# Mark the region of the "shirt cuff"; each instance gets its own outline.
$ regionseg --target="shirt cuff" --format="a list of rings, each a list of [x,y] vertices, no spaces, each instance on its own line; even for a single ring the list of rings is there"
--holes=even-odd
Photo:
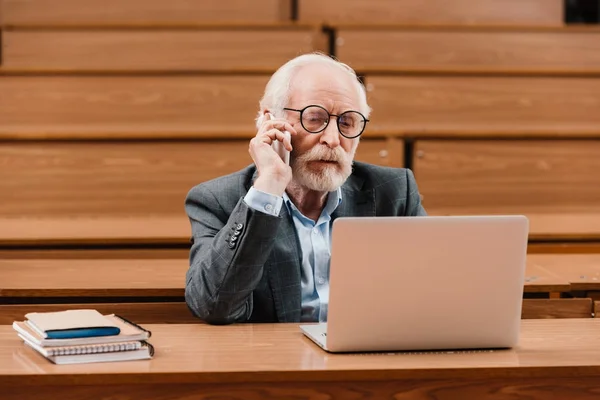
[[[253,187],[252,186],[244,198],[244,202],[250,207],[258,211],[271,215],[275,216],[279,216],[280,211],[283,204],[283,199],[282,197],[263,192]]]

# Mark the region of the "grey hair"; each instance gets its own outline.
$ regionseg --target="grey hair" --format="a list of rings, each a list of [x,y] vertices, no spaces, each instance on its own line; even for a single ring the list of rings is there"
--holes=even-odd
[[[295,58],[290,60],[280,67],[271,77],[266,86],[264,94],[259,104],[260,108],[256,121],[257,128],[261,127],[264,116],[264,110],[268,109],[277,117],[283,113],[283,109],[289,100],[292,79],[299,68],[316,63],[323,63],[337,67],[341,71],[350,75],[356,83],[359,96],[360,106],[360,111],[368,120],[371,110],[367,102],[367,97],[365,88],[358,78],[355,71],[349,66],[323,53],[316,52],[301,55]]]

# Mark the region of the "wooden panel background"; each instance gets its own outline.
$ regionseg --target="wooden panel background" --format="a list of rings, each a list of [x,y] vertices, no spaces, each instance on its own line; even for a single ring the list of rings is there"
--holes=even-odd
[[[291,0],[257,0],[250,2],[243,0],[200,1],[178,0],[85,0],[85,4],[79,0],[0,0],[0,4],[4,10],[4,23],[11,26],[16,25],[101,25],[136,24],[140,25],[159,24],[186,24],[232,22],[273,22],[289,20],[291,11]]]
[[[375,71],[439,71],[480,72],[485,71],[520,72],[600,72],[600,29],[591,29],[567,28],[547,30],[524,29],[446,28],[421,29],[401,27],[364,28],[343,28],[338,30],[336,42],[336,56],[356,69],[363,72]]]
[[[299,0],[299,21],[339,23],[367,23],[450,24],[466,24],[553,25],[557,26],[563,24],[563,2],[559,0],[459,0],[448,1],[442,0],[404,0],[400,2],[396,0],[330,0],[326,1],[318,0]]]
[[[184,297],[185,277],[189,264],[187,259],[162,259],[158,260],[146,259],[89,259],[79,260],[73,259],[55,260],[33,259],[2,259],[0,263],[0,297],[72,297],[83,298],[87,296],[96,297],[141,297],[146,296],[159,297],[163,296]]]
[[[0,142],[0,189],[3,199],[0,203],[0,216],[58,217],[63,216],[139,216],[164,214],[184,216],[184,200],[188,191],[198,183],[239,170],[253,162],[248,152],[248,140],[214,141],[71,142]],[[383,140],[363,140],[360,144],[355,159],[390,166],[402,167],[402,141],[392,139],[387,142]]]
[[[600,79],[587,78],[514,77],[413,76],[367,76],[366,81],[369,92],[370,104],[373,109],[370,130],[385,132],[404,132],[442,134],[447,131],[462,134],[477,134],[483,132],[492,132],[503,135],[518,135],[534,133],[544,136],[555,134],[598,135],[600,122]]]
[[[567,299],[523,299],[522,319],[540,319],[563,318],[592,318],[593,309],[592,300],[588,298],[571,298]]]
[[[460,141],[416,141],[414,169],[419,187],[424,198],[423,205],[431,212],[498,212],[533,213],[552,212],[559,213],[600,211],[600,141],[585,140],[523,141]]]
[[[0,136],[49,137],[114,137],[124,134],[136,137],[203,135],[217,133],[221,135],[241,134],[254,135],[255,129],[254,120],[258,111],[258,101],[261,97],[269,77],[265,76],[85,76],[0,76]]]
[[[273,72],[284,63],[298,54],[318,50],[325,50],[325,40],[315,28],[290,26],[286,28],[225,28],[174,30],[58,30],[8,31],[4,33],[3,69],[23,71],[128,71],[184,71],[199,70],[222,71],[241,71],[258,70],[267,73]]]
[[[0,325],[11,325],[14,321],[23,320],[26,313],[33,312],[50,312],[63,311],[77,309],[95,309],[104,314],[116,314],[125,318],[138,324],[175,323],[175,324],[194,323],[202,323],[202,321],[193,315],[184,302],[150,302],[148,303],[93,303],[71,304],[34,304],[12,305],[0,305]]]

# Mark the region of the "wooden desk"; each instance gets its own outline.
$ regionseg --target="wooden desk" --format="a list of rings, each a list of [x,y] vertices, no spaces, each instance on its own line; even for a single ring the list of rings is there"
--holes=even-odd
[[[595,211],[587,213],[531,213],[516,209],[506,209],[502,212],[494,211],[490,209],[474,208],[467,209],[463,208],[433,208],[429,209],[425,206],[429,215],[441,216],[444,215],[477,215],[500,214],[523,214],[528,217],[530,226],[529,233],[529,238],[530,242],[548,242],[560,246],[562,241],[578,242],[585,243],[593,240],[596,245],[600,240],[600,212]]]
[[[2,297],[131,297],[151,296],[156,297],[166,296],[175,297],[184,295],[185,275],[189,265],[187,257],[167,259],[0,259],[0,302]],[[556,293],[567,292],[571,289],[569,280],[546,267],[552,264],[563,269],[571,269],[573,275],[579,275],[579,260],[597,260],[600,269],[600,255],[547,255],[535,254],[528,256],[524,291],[529,293],[542,292]],[[582,263],[582,269],[589,270],[589,264]]]
[[[189,244],[191,232],[189,221],[184,214],[170,216],[128,217],[83,217],[71,218],[67,217],[51,218],[0,218],[0,246],[75,244],[178,244],[176,245]],[[555,242],[559,246],[561,240],[580,241],[600,241],[600,213],[578,214],[527,214],[530,221],[530,240],[535,242],[544,241]],[[432,210],[431,215],[456,215],[456,210]]]
[[[191,313],[183,299],[186,273],[188,266],[187,257],[174,259],[112,259],[108,258],[90,259],[0,259],[0,324],[9,324],[18,319],[22,319],[24,314],[31,312],[57,311],[71,309],[92,308],[106,314],[116,313],[140,323],[196,323],[200,321]]]
[[[600,291],[600,254],[565,254],[549,255],[538,254],[529,257],[535,261],[535,263],[546,271],[569,282],[572,291]]]
[[[186,258],[180,259],[74,259],[26,259],[0,260],[0,297],[51,297],[141,297],[145,296],[162,297],[176,297],[184,295],[185,277],[189,264]]]
[[[559,241],[564,239],[575,240],[600,240],[600,213],[594,212],[595,213],[543,214],[527,214],[530,221],[530,239],[540,241],[548,240]]]
[[[195,325],[147,325],[153,333],[151,343],[157,348],[154,360],[117,363],[57,366],[52,364],[21,343],[10,326],[0,326],[0,390],[4,400],[32,398],[43,393],[45,399],[73,399],[77,398],[112,399],[167,399],[194,398],[309,399],[332,398],[363,399],[469,399],[474,398],[497,399],[596,399],[600,384],[600,320],[591,319],[523,321],[520,346],[512,350],[344,355],[327,354],[303,336],[295,324],[219,326]]]
[[[545,292],[550,293],[550,298],[555,298],[560,297],[560,293],[570,291],[570,285],[568,280],[557,275],[539,265],[536,260],[538,255],[528,255],[527,262],[524,289],[524,293],[534,293]]]
[[[66,243],[75,244],[135,244],[139,243],[152,244],[175,244],[190,243],[191,230],[189,221],[183,212],[173,216],[115,217],[104,217],[100,218],[88,217],[71,218],[67,217],[57,218],[4,218],[0,219],[0,245],[10,246],[27,245],[49,245]]]
[[[94,308],[104,313],[119,313],[128,318],[144,323],[195,323],[199,320],[191,313],[183,300],[186,274],[188,267],[187,257],[175,258],[152,258],[152,252],[139,254],[139,258],[108,258],[110,254],[95,253],[100,258],[85,257],[85,251],[76,258],[26,258],[0,259],[0,324],[9,324],[29,312],[40,312],[82,308]],[[524,293],[547,293],[552,302],[539,299],[523,299],[523,318],[558,318],[591,315],[591,301],[559,298],[562,292],[570,292],[571,286],[568,279],[545,268],[550,259],[558,258],[578,272],[577,263],[568,264],[571,258],[558,255],[529,255],[524,288]]]

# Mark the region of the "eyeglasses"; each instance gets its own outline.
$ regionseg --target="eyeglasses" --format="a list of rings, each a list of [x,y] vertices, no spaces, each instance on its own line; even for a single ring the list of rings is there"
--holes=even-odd
[[[336,117],[338,130],[345,137],[351,139],[360,136],[364,130],[368,121],[362,114],[356,111],[347,111],[337,115],[331,114],[323,107],[316,105],[310,105],[300,110],[298,109],[284,108],[284,110],[299,112],[301,125],[307,131],[311,133],[320,133],[326,129],[330,121],[330,117]]]

